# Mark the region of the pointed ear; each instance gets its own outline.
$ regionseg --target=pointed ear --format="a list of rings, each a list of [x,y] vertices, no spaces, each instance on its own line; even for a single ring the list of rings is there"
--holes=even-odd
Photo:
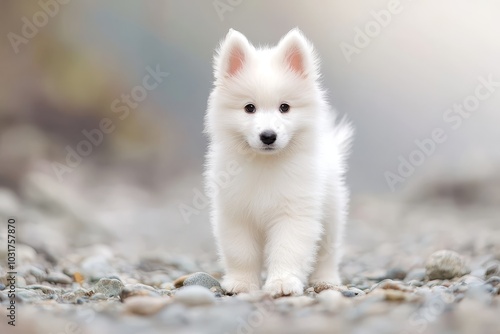
[[[288,32],[281,40],[278,45],[278,55],[282,64],[286,66],[290,70],[304,77],[311,77],[315,78],[317,75],[317,65],[318,61],[316,57],[314,49],[311,43],[306,38],[298,28],[295,28]]]
[[[215,58],[214,63],[214,75],[216,79],[231,77],[235,76],[239,72],[240,72],[247,62],[253,47],[248,41],[245,36],[236,30],[230,29],[224,40],[222,41]]]

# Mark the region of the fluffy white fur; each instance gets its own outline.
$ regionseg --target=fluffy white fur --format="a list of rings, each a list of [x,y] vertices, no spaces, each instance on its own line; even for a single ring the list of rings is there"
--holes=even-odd
[[[274,296],[303,294],[304,284],[322,281],[340,284],[338,268],[341,257],[341,246],[348,205],[348,191],[344,183],[345,161],[349,148],[352,131],[347,121],[336,124],[335,115],[329,106],[319,82],[319,62],[312,45],[297,28],[289,32],[274,48],[254,48],[240,32],[230,30],[217,52],[214,63],[214,88],[209,98],[205,121],[205,130],[210,139],[206,169],[206,183],[212,206],[212,222],[225,272],[223,288],[229,292],[236,293],[260,289],[262,268],[267,266],[267,280],[262,288]],[[278,134],[271,150],[260,140],[260,134],[268,129]],[[256,112],[251,114],[244,111],[247,104],[255,104]],[[282,114],[279,109],[282,103],[290,104],[290,111]]]

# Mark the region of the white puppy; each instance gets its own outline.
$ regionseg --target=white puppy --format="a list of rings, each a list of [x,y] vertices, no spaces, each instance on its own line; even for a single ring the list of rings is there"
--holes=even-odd
[[[223,282],[223,288],[230,293],[246,292],[260,288],[263,263],[268,267],[267,280],[262,288],[274,296],[303,294],[304,284],[322,281],[340,285],[338,268],[341,255],[341,244],[348,206],[348,191],[344,185],[345,161],[353,131],[346,121],[336,125],[334,113],[329,106],[319,81],[319,63],[313,47],[297,28],[287,34],[275,48],[254,48],[240,32],[230,30],[217,52],[214,64],[215,86],[209,98],[205,124],[210,140],[207,156],[206,185],[212,204],[212,225],[226,273]]]

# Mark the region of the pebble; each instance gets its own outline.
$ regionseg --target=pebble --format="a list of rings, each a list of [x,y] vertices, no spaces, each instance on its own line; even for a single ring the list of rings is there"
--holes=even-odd
[[[475,276],[469,275],[464,275],[466,276],[462,276],[459,280],[459,282],[463,282],[465,284],[469,286],[480,285],[482,285],[486,282],[480,278]]]
[[[500,276],[500,265],[497,263],[495,263],[487,267],[485,274],[487,280],[488,279],[491,277],[496,276]]]
[[[447,250],[441,250],[432,254],[427,261],[426,266],[426,273],[427,277],[431,280],[438,279],[450,279],[461,276],[465,275],[468,271],[466,267],[464,258],[459,254],[453,251]]]
[[[29,285],[31,286],[27,286],[26,289],[36,290],[40,290],[41,291],[45,294],[57,294],[61,293],[61,289],[56,288],[48,286],[42,285]]]
[[[16,279],[16,286],[19,287],[26,287],[27,283],[24,277],[20,276],[19,275]]]
[[[23,263],[23,264],[36,262],[37,255],[36,251],[31,247],[27,245],[22,244],[18,244],[16,248],[16,261],[18,261],[18,263]]]
[[[66,275],[62,273],[58,272],[52,272],[54,273],[49,273],[44,280],[50,283],[61,284],[70,284],[72,283],[72,279]]]
[[[134,296],[125,300],[125,308],[126,312],[130,313],[144,316],[156,314],[161,310],[168,304],[169,300],[168,298],[164,298],[148,296]]]
[[[180,289],[176,292],[175,296],[175,300],[189,306],[206,305],[213,304],[215,301],[215,297],[211,291],[205,287],[193,285],[194,286],[187,286]]]
[[[40,300],[42,296],[43,298],[43,293],[42,291],[26,289],[16,289],[16,296],[20,298],[23,301],[31,301]]]
[[[341,309],[347,305],[347,299],[343,297],[342,293],[338,291],[334,290],[324,290],[318,294],[317,299],[320,304],[328,311],[337,311]]]
[[[292,296],[294,297],[290,297],[280,298],[276,299],[275,302],[277,305],[282,304],[286,304],[291,306],[295,308],[301,308],[306,307],[315,303],[315,299],[307,296]]]
[[[339,291],[342,290],[339,286],[326,282],[318,282],[314,284],[313,288],[315,293],[320,293],[325,290],[335,290]]]
[[[353,287],[351,288],[349,288],[349,290],[354,292],[356,296],[361,296],[366,294],[363,290]]]
[[[153,297],[160,296],[160,293],[158,292],[153,288],[149,286],[141,284],[127,284],[129,285],[125,285],[121,291],[120,295],[120,299],[123,301],[128,298],[132,297],[141,296],[146,296]]]
[[[420,287],[424,285],[425,284],[421,281],[417,280],[411,280],[407,282],[408,286],[413,287]]]
[[[222,289],[220,283],[214,278],[210,275],[206,273],[202,272],[198,272],[188,276],[183,282],[183,286],[199,285],[207,288],[210,289],[214,287],[220,289]]]
[[[398,281],[388,279],[381,282],[373,288],[397,290],[410,292],[408,291],[413,291],[413,288],[409,286],[406,286],[402,283]]]
[[[26,276],[31,275],[35,277],[38,282],[42,282],[45,280],[46,280],[47,275],[45,271],[37,267],[32,265],[29,265],[23,268],[24,274],[23,272],[24,276]]]
[[[407,276],[407,272],[401,268],[392,268],[388,270],[385,276],[386,278],[391,279],[403,280]]]
[[[341,294],[345,297],[352,298],[350,297],[354,297],[358,295],[355,291],[349,290],[340,290]]]
[[[101,293],[109,297],[118,296],[119,296],[121,292],[124,287],[123,283],[119,280],[117,279],[101,278],[95,285],[92,290],[96,293]]]
[[[492,276],[488,278],[485,283],[488,284],[489,284],[494,287],[495,287],[500,284],[500,277],[498,276]]]
[[[0,283],[0,291],[3,291],[6,287],[4,284]]]
[[[425,279],[426,273],[426,269],[424,268],[416,268],[411,270],[407,273],[407,274],[404,279],[405,282],[414,281],[422,281]]]
[[[101,292],[93,294],[90,298],[90,300],[106,300],[108,299],[108,295],[107,297],[104,293],[99,293]]]
[[[407,294],[401,290],[387,289],[384,291],[385,295],[385,299],[389,301],[402,301],[406,300],[406,298]]]
[[[188,275],[184,275],[182,276],[181,276],[174,281],[173,284],[175,288],[181,288],[184,284],[185,279],[186,279],[190,276]]]
[[[114,274],[108,259],[112,256],[105,248],[102,250],[102,254],[91,256],[85,259],[81,264],[80,270],[84,277],[86,277],[94,281],[98,281],[99,279]]]

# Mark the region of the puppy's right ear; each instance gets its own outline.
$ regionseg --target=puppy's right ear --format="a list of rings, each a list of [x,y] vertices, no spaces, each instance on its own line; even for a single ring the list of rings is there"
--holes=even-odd
[[[245,36],[236,30],[230,29],[224,40],[221,43],[217,51],[214,61],[214,75],[216,79],[221,79],[235,76],[239,72],[240,72],[247,62],[253,47],[248,41]]]

